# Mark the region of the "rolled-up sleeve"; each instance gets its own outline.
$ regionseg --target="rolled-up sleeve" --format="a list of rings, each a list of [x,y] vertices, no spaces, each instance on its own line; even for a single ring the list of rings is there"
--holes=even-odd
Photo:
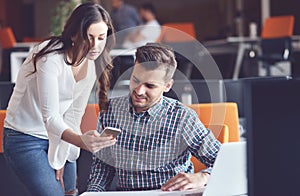
[[[194,111],[189,111],[185,117],[183,129],[183,138],[185,142],[193,156],[194,156],[200,161],[207,167],[206,172],[210,173],[218,153],[221,144],[220,143],[214,136],[212,132],[209,130],[203,125]]]

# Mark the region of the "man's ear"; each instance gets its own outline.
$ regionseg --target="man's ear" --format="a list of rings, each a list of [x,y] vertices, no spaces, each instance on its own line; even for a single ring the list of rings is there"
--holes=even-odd
[[[164,90],[164,92],[169,92],[169,91],[172,87],[174,83],[174,81],[172,78],[170,81],[166,83]]]

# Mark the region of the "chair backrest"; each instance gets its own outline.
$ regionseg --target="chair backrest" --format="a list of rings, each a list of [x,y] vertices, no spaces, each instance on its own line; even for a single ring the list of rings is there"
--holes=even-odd
[[[85,110],[85,112],[82,118],[81,124],[80,126],[82,133],[86,133],[84,132],[91,130],[96,130],[97,121],[98,121],[99,108],[98,104],[87,104],[87,106]]]
[[[195,28],[193,23],[189,22],[184,22],[186,23],[166,23],[162,26],[161,31],[161,33],[157,40],[158,43],[168,42],[166,43],[173,42],[179,43],[181,42],[194,41],[196,36],[195,32]]]
[[[212,131],[217,139],[222,143],[240,141],[239,125],[238,112],[237,104],[232,102],[228,102],[224,103],[209,103],[193,104],[188,106],[196,111],[200,120],[206,127]],[[194,166],[194,172],[198,172],[205,169],[205,165],[204,165],[193,156],[192,156],[191,160]],[[220,132],[220,125],[225,127],[221,129],[228,129],[228,134],[226,139],[226,130]],[[223,132],[225,134],[222,136]]]
[[[261,46],[262,52],[261,56],[257,56],[259,61],[261,61],[265,64],[263,66],[266,70],[266,75],[269,76],[271,75],[271,66],[275,66],[277,62],[286,61],[290,61],[292,57],[292,51],[291,36],[293,35],[294,25],[294,20],[295,20],[293,15],[287,15],[283,16],[276,16],[267,18],[264,24],[261,35],[262,40],[261,41]]]
[[[210,125],[216,125],[214,124],[221,125],[225,124],[228,126],[229,132],[229,142],[231,142],[240,141],[239,124],[239,122],[237,104],[232,102],[225,102],[221,103],[207,103],[195,104],[189,105],[189,107],[195,110],[198,115],[199,118],[203,124]]]
[[[222,143],[227,143],[229,138],[229,133],[228,126],[225,124],[221,125],[204,125],[210,130],[211,130],[215,137]],[[194,166],[194,171],[195,173],[200,171],[206,168],[205,165],[200,162],[196,157],[192,156],[191,160]]]
[[[6,116],[6,110],[0,110],[0,153],[4,152],[3,151],[3,134],[4,124],[4,120]]]
[[[1,29],[0,30],[0,43],[2,48],[5,49],[13,48],[15,46],[16,42],[16,40],[12,30],[10,27],[6,27]]]
[[[292,42],[290,37],[282,37],[282,38],[262,39],[261,41],[261,45],[262,53],[264,58],[261,60],[270,61],[270,63],[280,61],[289,60],[291,56],[292,50]]]
[[[211,125],[205,125],[205,127],[212,131],[212,132],[216,138],[216,139],[222,143],[226,143],[229,142],[229,129],[227,125],[226,124],[222,124],[218,125],[214,124],[215,125],[209,124]]]
[[[261,38],[264,39],[273,38],[286,37],[290,37],[293,35],[294,25],[295,19],[293,15],[285,15],[281,16],[275,16],[267,18],[264,23],[261,34]]]

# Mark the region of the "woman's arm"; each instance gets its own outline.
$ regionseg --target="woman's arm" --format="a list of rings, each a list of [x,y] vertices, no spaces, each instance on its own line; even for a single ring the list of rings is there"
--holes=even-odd
[[[95,130],[91,130],[87,132],[82,135],[80,135],[69,129],[68,129],[63,132],[62,137],[63,140],[74,145],[91,152],[94,153],[102,149],[103,148],[113,145],[117,142],[116,141],[112,136],[106,137],[98,137],[101,135]]]

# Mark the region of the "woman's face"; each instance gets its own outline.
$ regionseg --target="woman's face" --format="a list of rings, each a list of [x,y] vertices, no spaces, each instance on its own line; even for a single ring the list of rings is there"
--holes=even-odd
[[[89,51],[87,55],[87,59],[92,60],[94,60],[98,58],[103,51],[106,44],[107,38],[107,34],[108,28],[107,24],[103,21],[100,21],[102,22],[99,22],[91,24],[87,31],[87,35],[89,39],[91,45],[91,49]]]

